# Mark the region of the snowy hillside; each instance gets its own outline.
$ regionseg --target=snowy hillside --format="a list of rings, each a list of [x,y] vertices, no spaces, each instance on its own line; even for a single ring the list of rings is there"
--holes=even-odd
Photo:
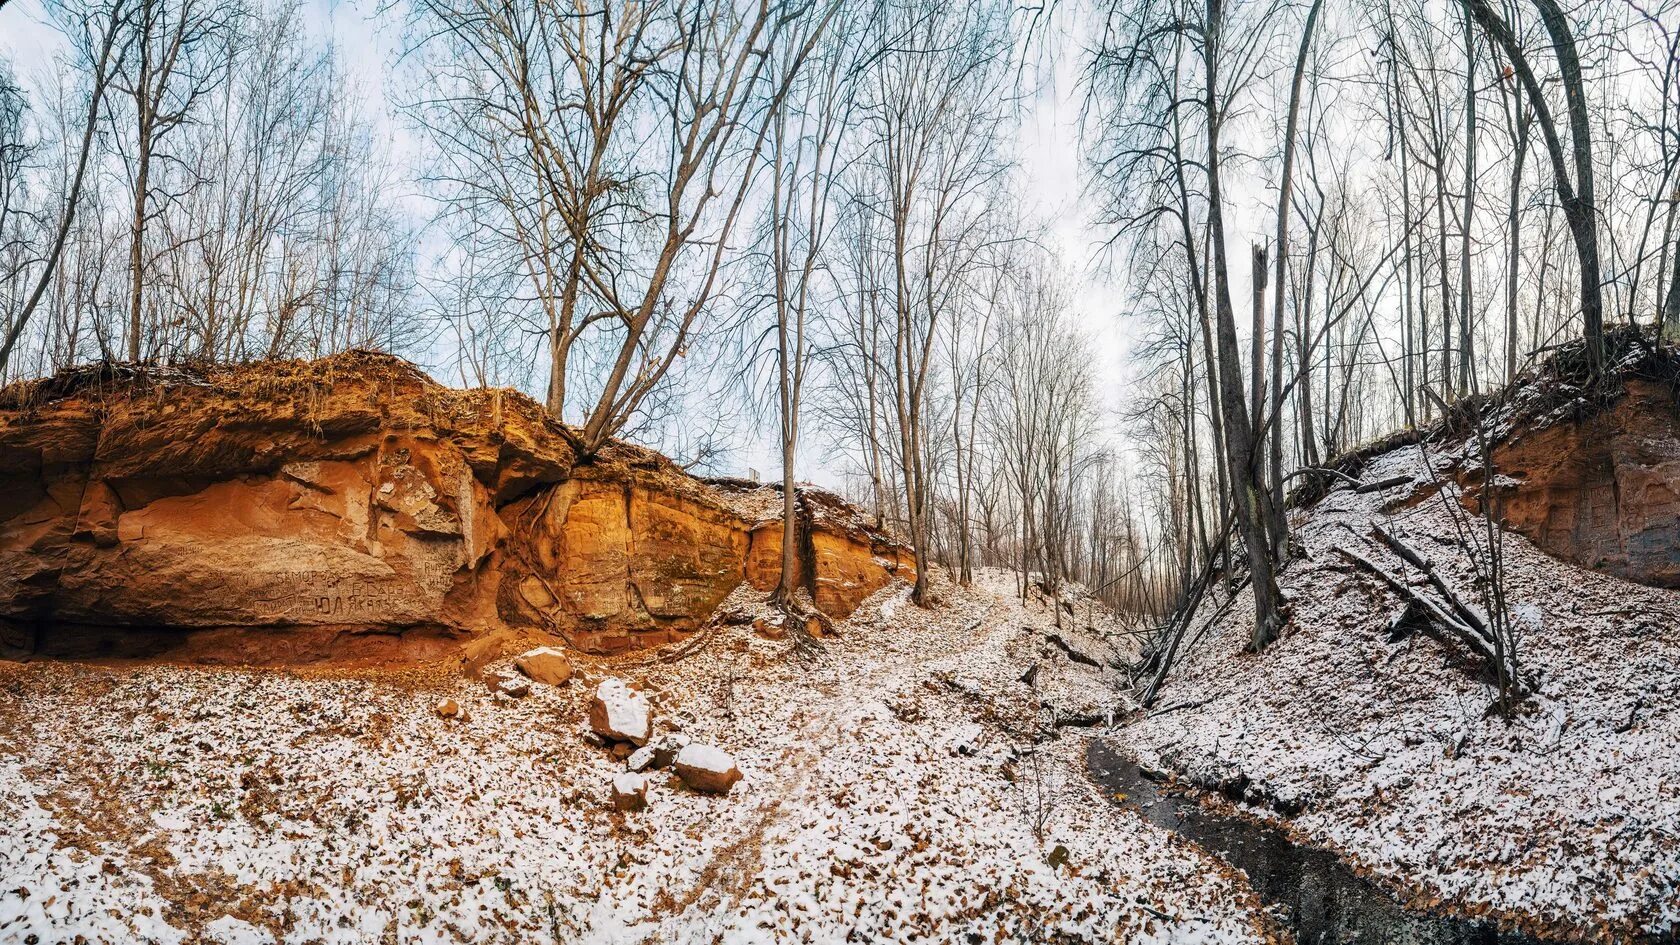
[[[1208,630],[1163,693],[1156,712],[1119,732],[1120,744],[1143,761],[1252,802],[1246,809],[1282,824],[1300,839],[1335,849],[1412,903],[1498,917],[1534,933],[1605,941],[1674,932],[1680,925],[1680,641],[1680,596],[1573,566],[1543,554],[1520,536],[1505,535],[1506,579],[1520,670],[1536,689],[1509,722],[1490,710],[1497,693],[1476,661],[1423,633],[1394,632],[1401,605],[1393,592],[1353,566],[1339,548],[1376,558],[1385,552],[1372,536],[1375,524],[1403,535],[1461,588],[1471,580],[1456,483],[1431,474],[1450,463],[1424,446],[1405,446],[1372,461],[1361,474],[1366,483],[1401,477],[1397,486],[1363,493],[1340,487],[1294,520],[1299,553],[1281,578],[1292,609],[1292,628],[1260,657],[1243,652],[1250,621],[1243,598]]]
[[[0,941],[181,942],[670,942],[1011,941],[1260,942],[1263,918],[1251,892],[1207,855],[1098,797],[1081,772],[1084,745],[1113,704],[1111,671],[1073,662],[1045,637],[1048,608],[1012,601],[1008,576],[993,575],[972,592],[945,587],[949,605],[925,612],[907,604],[902,584],[875,594],[808,666],[746,624],[718,627],[715,638],[677,663],[579,662],[579,676],[556,687],[533,682],[524,698],[493,694],[486,683],[447,675],[0,663],[0,851]],[[655,773],[645,812],[618,813],[608,785],[627,765],[590,733],[585,715],[595,679],[628,679],[650,697],[656,734],[676,731],[733,755],[746,778],[723,797],[693,792],[666,771]],[[742,590],[725,607],[759,615],[760,598]],[[434,709],[447,698],[463,712],[445,719]],[[1036,689],[1020,679],[1036,663]],[[1104,654],[1100,640],[1074,643]]]

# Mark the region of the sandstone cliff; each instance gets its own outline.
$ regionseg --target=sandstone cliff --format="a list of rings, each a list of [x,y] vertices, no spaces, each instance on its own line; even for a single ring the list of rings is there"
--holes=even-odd
[[[240,367],[152,370],[100,365],[0,391],[0,647],[17,654],[94,655],[165,652],[187,658],[288,662],[331,656],[424,658],[449,654],[467,640],[507,634],[557,636],[586,651],[619,652],[670,643],[705,625],[719,602],[744,580],[767,590],[779,577],[780,523],[753,511],[780,505],[772,487],[706,484],[650,451],[619,443],[580,463],[553,421],[530,399],[510,390],[448,390],[393,356],[353,352],[314,362],[272,362]],[[909,555],[838,500],[813,490],[800,494],[811,523],[801,579],[826,613],[842,617],[873,591],[908,571]]]
[[[1567,345],[1509,386],[1490,395],[1470,397],[1456,403],[1448,417],[1427,428],[1400,433],[1349,454],[1330,464],[1339,473],[1357,475],[1369,461],[1403,444],[1424,443],[1442,477],[1459,481],[1462,506],[1478,515],[1489,500],[1501,522],[1553,556],[1573,564],[1653,586],[1680,588],[1680,357],[1672,347],[1656,344],[1648,332],[1623,328],[1607,335],[1606,369],[1592,373],[1580,342]],[[1294,498],[1299,506],[1316,502],[1335,481],[1325,478],[1309,485]],[[1406,506],[1433,499],[1439,489],[1425,487],[1398,501]],[[1493,474],[1489,482],[1481,457],[1485,445]]]
[[[1493,448],[1494,485],[1503,522],[1555,556],[1595,570],[1662,587],[1680,587],[1680,402],[1672,382],[1634,376],[1626,379],[1614,400],[1593,411],[1555,418],[1554,422],[1516,433]],[[1479,510],[1479,493],[1470,493],[1468,506]]]

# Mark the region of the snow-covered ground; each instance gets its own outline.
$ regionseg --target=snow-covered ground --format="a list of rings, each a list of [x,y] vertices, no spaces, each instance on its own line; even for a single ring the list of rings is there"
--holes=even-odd
[[[987,942],[1008,941],[1247,942],[1265,938],[1262,912],[1246,886],[1196,849],[1103,800],[1082,776],[1083,748],[1093,729],[1054,723],[1104,712],[1113,696],[1107,673],[1071,663],[1044,635],[1050,611],[1011,600],[1008,576],[992,574],[973,592],[944,587],[945,604],[928,611],[909,605],[902,585],[877,593],[807,665],[745,626],[719,628],[704,647],[674,664],[580,663],[581,678],[513,700],[450,673],[289,672],[156,666],[0,664],[0,942]],[[625,766],[587,736],[587,694],[606,676],[623,676],[651,695],[656,733],[676,729],[732,753],[747,777],[726,797],[697,794],[659,774],[646,812],[616,813],[608,784]],[[457,700],[466,717],[442,718],[432,709],[445,696]],[[728,606],[752,608],[760,603],[741,590]],[[1037,662],[1036,690],[1019,680]]]
[[[1203,784],[1251,782],[1249,795],[1305,806],[1286,826],[1302,839],[1337,850],[1406,898],[1475,914],[1500,913],[1531,930],[1571,939],[1622,940],[1675,930],[1680,911],[1680,595],[1593,573],[1548,557],[1519,536],[1506,536],[1508,594],[1519,635],[1518,660],[1539,688],[1511,722],[1488,711],[1495,691],[1433,640],[1420,634],[1390,643],[1387,624],[1399,608],[1394,595],[1333,550],[1351,548],[1399,573],[1399,561],[1369,538],[1373,522],[1400,530],[1471,598],[1463,541],[1446,506],[1455,493],[1447,491],[1404,508],[1409,486],[1362,495],[1338,488],[1296,523],[1301,553],[1281,579],[1293,610],[1292,628],[1261,657],[1242,653],[1253,612],[1245,596],[1201,641],[1160,697],[1159,713],[1122,729],[1121,744],[1142,761],[1187,773]],[[1362,476],[1369,483],[1402,473],[1430,481],[1426,463],[1446,460],[1408,446],[1372,462]]]

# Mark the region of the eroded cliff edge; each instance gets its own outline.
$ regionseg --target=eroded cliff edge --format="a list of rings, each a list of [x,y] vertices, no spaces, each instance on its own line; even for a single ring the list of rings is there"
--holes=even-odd
[[[1602,370],[1593,369],[1582,342],[1569,343],[1525,373],[1517,382],[1490,393],[1463,398],[1431,424],[1391,435],[1338,457],[1327,465],[1337,475],[1317,478],[1291,496],[1296,507],[1310,507],[1347,478],[1360,476],[1370,463],[1395,450],[1421,443],[1437,475],[1390,503],[1389,511],[1431,500],[1449,479],[1459,485],[1456,495],[1466,510],[1479,516],[1489,500],[1495,519],[1554,557],[1599,572],[1656,587],[1680,588],[1680,349],[1656,342],[1649,331],[1623,327],[1607,332]]]
[[[669,644],[705,626],[718,605],[742,580],[768,590],[780,574],[779,494],[772,487],[698,481],[657,453],[617,442],[580,463],[557,426],[534,401],[514,391],[446,389],[400,358],[351,351],[331,358],[222,367],[150,369],[100,365],[0,390],[0,652],[88,657],[166,653],[196,659],[289,663],[327,656],[425,658],[445,656],[467,642],[505,635],[553,635],[587,651],[613,653]],[[810,524],[801,577],[818,608],[845,617],[864,597],[912,569],[907,551],[838,499],[812,489],[799,497]]]

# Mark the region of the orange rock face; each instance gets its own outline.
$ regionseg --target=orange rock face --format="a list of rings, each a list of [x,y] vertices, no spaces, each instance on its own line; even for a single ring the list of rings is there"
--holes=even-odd
[[[735,510],[728,495],[688,476],[657,454],[618,443],[578,464],[559,427],[532,401],[514,392],[446,390],[395,357],[351,353],[315,362],[281,362],[197,373],[83,371],[0,391],[0,650],[81,656],[165,650],[192,658],[288,662],[347,653],[380,658],[430,658],[477,637],[512,629],[562,637],[589,651],[621,651],[665,643],[703,626],[718,603],[744,579],[776,581],[780,557],[754,548],[762,524]],[[891,540],[854,522],[847,511],[816,527],[804,560],[815,559],[814,598],[837,617],[893,578],[901,554]]]
[[[831,617],[848,617],[863,600],[895,579],[915,580],[914,560],[908,549],[871,527],[857,511],[834,496],[814,490],[800,492],[802,534],[806,541],[796,557],[799,583],[808,590],[818,607]],[[781,574],[783,527],[779,519],[761,520],[752,528],[746,558],[746,578],[757,590],[768,591],[776,586]]]
[[[1499,509],[1504,522],[1558,558],[1640,582],[1665,587],[1680,587],[1680,403],[1665,385],[1630,379],[1626,393],[1612,405],[1581,421],[1563,420],[1523,434],[1496,447],[1493,454]],[[1467,493],[1466,504],[1479,511],[1480,490]]]

